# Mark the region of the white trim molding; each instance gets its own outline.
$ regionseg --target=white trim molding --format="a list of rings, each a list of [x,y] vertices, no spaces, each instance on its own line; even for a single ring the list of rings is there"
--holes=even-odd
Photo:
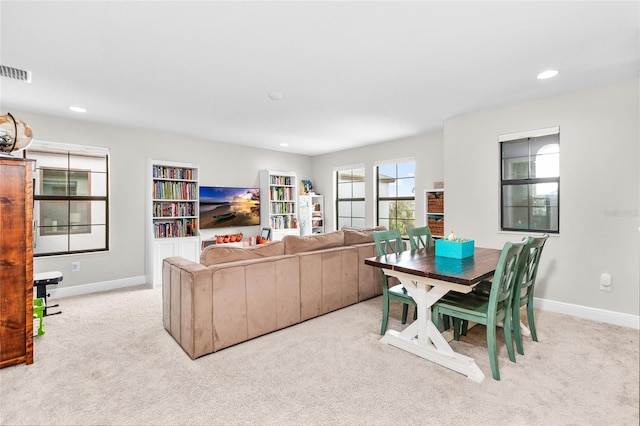
[[[567,303],[537,298],[534,298],[534,307],[542,310],[559,313],[576,317],[627,327],[635,329],[640,329],[640,316],[611,311]]]
[[[107,291],[128,287],[132,287],[148,283],[148,282],[145,276],[139,276],[116,280],[65,287],[55,288],[48,288],[47,291],[50,291],[50,297],[53,299],[82,295]]]
[[[559,134],[560,130],[559,126],[555,127],[526,131],[508,134],[498,135],[498,142],[505,142],[527,138],[532,138],[557,134]]]

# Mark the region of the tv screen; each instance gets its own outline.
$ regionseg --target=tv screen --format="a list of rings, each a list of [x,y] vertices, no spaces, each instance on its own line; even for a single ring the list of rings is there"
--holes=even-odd
[[[223,227],[252,226],[260,224],[260,188],[219,187],[205,186],[199,186],[199,217],[201,229]]]

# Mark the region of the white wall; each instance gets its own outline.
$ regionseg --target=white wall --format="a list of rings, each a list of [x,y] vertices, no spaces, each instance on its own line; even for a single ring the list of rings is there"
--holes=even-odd
[[[433,187],[434,182],[443,180],[443,148],[442,133],[424,135],[372,145],[361,148],[346,150],[313,157],[312,161],[313,181],[315,192],[325,196],[326,233],[335,229],[335,199],[334,168],[338,167],[364,164],[366,185],[366,226],[375,226],[375,175],[374,166],[375,162],[413,157],[416,162],[416,226],[422,226],[426,224],[424,191]]]
[[[473,238],[478,246],[500,248],[506,240],[519,241],[524,234],[499,232],[500,202],[499,182],[500,171],[498,135],[558,126],[560,131],[560,234],[549,239],[543,253],[535,295],[542,299],[635,315],[639,314],[640,254],[639,239],[640,177],[638,79],[622,83],[510,107],[475,113],[446,120],[444,124],[444,178],[447,191],[445,204],[446,226],[462,237]],[[613,284],[612,292],[599,291],[599,279],[602,272],[611,273]]]
[[[309,170],[311,162],[309,157],[154,132],[57,118],[13,110],[13,114],[29,124],[36,139],[55,142],[108,147],[111,153],[110,182],[110,251],[106,252],[38,258],[34,260],[34,272],[61,271],[65,279],[56,287],[51,286],[52,296],[63,296],[136,284],[144,284],[145,280],[146,198],[150,193],[145,175],[147,158],[200,164],[200,185],[240,186],[259,187],[259,169],[266,168],[275,170],[294,171],[301,175]],[[81,263],[80,272],[71,272],[71,264],[74,260]],[[236,231],[220,227],[216,232],[223,233]],[[237,228],[248,235],[252,233],[248,228]],[[91,287],[84,290],[71,288],[84,285]]]

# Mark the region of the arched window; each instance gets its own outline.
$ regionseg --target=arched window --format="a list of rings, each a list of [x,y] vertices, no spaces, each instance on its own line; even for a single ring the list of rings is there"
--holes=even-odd
[[[514,135],[506,135],[499,138],[501,154],[501,229],[507,231],[525,231],[559,233],[559,203],[560,175],[559,158],[560,154],[559,141],[559,128],[554,128]]]

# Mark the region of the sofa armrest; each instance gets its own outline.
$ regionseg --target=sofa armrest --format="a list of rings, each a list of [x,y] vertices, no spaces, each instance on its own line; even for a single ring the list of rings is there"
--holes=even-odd
[[[208,342],[194,338],[195,335],[211,332],[213,325],[211,320],[212,290],[212,271],[199,263],[188,260],[181,257],[164,258],[162,272],[163,292],[163,323],[165,328],[189,355],[193,359],[204,354],[213,352],[212,342]]]
[[[207,266],[178,257],[166,258],[163,262],[163,322],[166,329],[189,355],[193,359],[272,331],[300,322],[300,293],[298,256],[282,255],[273,257],[252,259]]]

